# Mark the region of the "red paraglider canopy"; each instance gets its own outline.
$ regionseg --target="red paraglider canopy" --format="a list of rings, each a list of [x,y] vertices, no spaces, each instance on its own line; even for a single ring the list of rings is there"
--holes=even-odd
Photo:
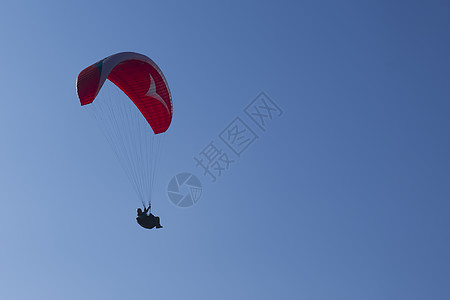
[[[170,90],[163,74],[157,65],[149,58],[143,55],[132,52],[123,52],[108,57],[88,67],[79,73],[77,80],[77,93],[82,106],[93,102],[107,78],[121,89],[136,105],[152,128],[155,134],[161,133],[166,131],[170,125],[173,111]]]

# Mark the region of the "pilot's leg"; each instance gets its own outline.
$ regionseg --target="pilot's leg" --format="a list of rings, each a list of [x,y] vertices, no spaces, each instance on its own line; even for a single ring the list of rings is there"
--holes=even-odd
[[[156,228],[162,228],[162,226],[160,224],[160,218],[158,217],[156,217]]]

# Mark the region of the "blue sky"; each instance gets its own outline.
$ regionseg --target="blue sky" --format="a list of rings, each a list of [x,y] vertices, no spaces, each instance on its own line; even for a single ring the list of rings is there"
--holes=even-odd
[[[0,12],[0,144],[0,299],[409,299],[448,299],[450,274],[450,193],[449,128],[450,4],[445,1],[259,1],[214,2],[210,1],[120,1],[25,1],[3,3]],[[134,212],[140,202],[95,121],[79,106],[74,83],[79,71],[100,59],[120,51],[135,51],[149,56],[162,68],[171,89],[175,116],[166,138],[153,208],[161,216],[164,230],[146,231],[137,226]],[[204,176],[192,159],[237,116],[245,117],[243,110],[262,90],[285,112],[263,132],[253,126],[259,137],[214,184]],[[169,180],[181,171],[197,174],[204,188],[200,201],[191,208],[180,209],[169,202],[166,191]]]

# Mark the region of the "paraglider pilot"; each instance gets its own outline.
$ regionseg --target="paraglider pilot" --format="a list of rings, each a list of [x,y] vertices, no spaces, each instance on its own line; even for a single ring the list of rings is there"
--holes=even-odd
[[[160,218],[156,216],[154,216],[151,212],[147,214],[151,207],[150,203],[147,209],[144,205],[144,211],[140,208],[137,209],[137,216],[136,221],[137,219],[138,224],[145,228],[150,229],[155,228],[153,227],[160,228],[164,227],[160,225]]]

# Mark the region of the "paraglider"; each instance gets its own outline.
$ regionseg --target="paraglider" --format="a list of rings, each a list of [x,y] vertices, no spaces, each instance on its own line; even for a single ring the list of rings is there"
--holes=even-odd
[[[137,209],[137,216],[136,221],[137,219],[138,224],[145,228],[150,229],[155,228],[153,227],[159,228],[163,228],[160,224],[160,218],[156,216],[155,216],[151,213],[148,214],[149,209],[150,211],[151,206],[147,207],[147,209],[144,205],[144,211],[140,208]]]
[[[120,97],[125,96],[126,100],[119,99],[114,105],[115,96],[107,99],[97,100],[99,106],[93,110],[98,119],[102,121],[107,137],[126,172],[134,188],[144,207],[144,212],[139,208],[137,222],[145,228],[161,228],[159,218],[147,213],[150,211],[153,189],[160,146],[160,138],[167,130],[171,124],[173,111],[171,95],[167,82],[161,70],[151,59],[144,55],[132,52],[122,52],[105,58],[82,70],[78,76],[76,85],[78,97],[82,106],[93,103],[99,94],[107,79],[123,92]],[[124,107],[132,103],[132,106]]]

